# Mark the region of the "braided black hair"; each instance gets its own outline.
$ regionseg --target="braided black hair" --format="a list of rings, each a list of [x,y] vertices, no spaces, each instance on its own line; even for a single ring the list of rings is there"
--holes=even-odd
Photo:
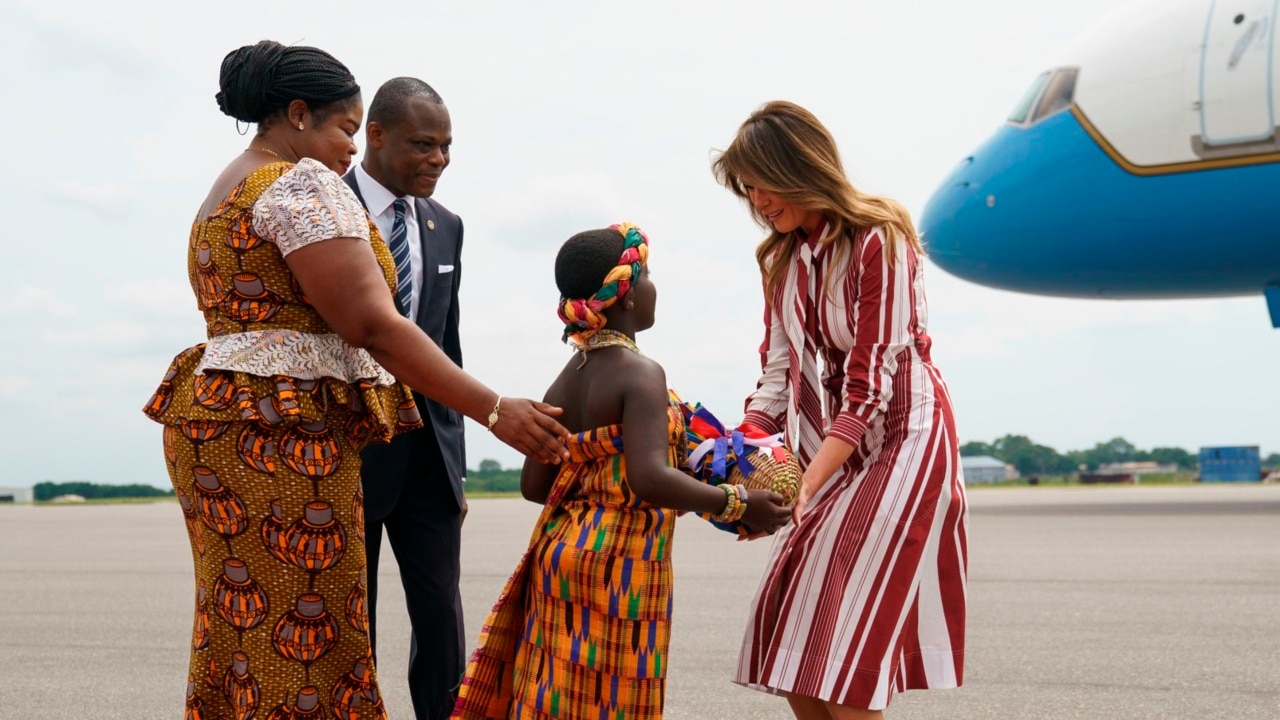
[[[387,81],[376,92],[370,104],[367,118],[370,123],[377,123],[384,126],[393,126],[407,117],[409,101],[416,97],[421,97],[435,104],[444,104],[443,98],[428,84],[416,78],[408,77],[398,77]]]
[[[222,63],[220,73],[220,90],[215,97],[222,112],[241,121],[261,123],[283,112],[294,99],[305,101],[318,121],[345,102],[359,95],[360,88],[348,68],[327,52],[314,47],[285,45],[264,39],[255,45],[244,46],[227,54]]]
[[[557,287],[563,298],[572,299],[590,298],[600,290],[607,275],[618,263],[624,247],[624,237],[615,229],[603,228],[581,232],[568,239],[559,250],[555,265],[555,278]]]

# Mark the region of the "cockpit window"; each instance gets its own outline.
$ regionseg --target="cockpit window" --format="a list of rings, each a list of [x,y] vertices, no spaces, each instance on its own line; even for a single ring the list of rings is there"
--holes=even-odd
[[[1008,119],[1012,123],[1022,125],[1032,125],[1047,117],[1067,108],[1072,104],[1078,69],[1074,67],[1065,67],[1046,72],[1038,76]]]
[[[1045,118],[1069,107],[1073,101],[1074,90],[1078,73],[1078,68],[1061,68],[1054,72],[1047,83],[1028,122],[1033,124]]]
[[[1008,121],[1017,124],[1025,123],[1050,76],[1051,72],[1045,72],[1037,77],[1030,88],[1020,101],[1013,113],[1009,116]]]

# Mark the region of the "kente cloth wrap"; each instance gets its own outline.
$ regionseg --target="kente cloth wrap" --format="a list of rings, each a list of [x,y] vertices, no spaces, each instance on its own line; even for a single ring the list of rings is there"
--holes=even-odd
[[[176,355],[143,411],[163,426],[164,456],[189,535],[195,573],[194,612],[185,713],[191,718],[385,718],[368,640],[367,582],[359,451],[372,440],[383,440],[423,424],[408,388],[392,379],[364,352],[341,342],[310,304],[284,261],[284,254],[309,243],[337,237],[369,238],[369,219],[340,177],[312,160],[272,164],[253,170],[208,217],[196,219],[189,238],[189,272],[197,306],[206,319],[208,340]],[[383,243],[371,245],[390,288],[395,279],[392,260]]]
[[[471,658],[452,719],[459,720],[600,720],[661,720],[663,708],[671,612],[672,572],[670,556],[676,512],[648,505],[634,494],[627,482],[626,457],[622,449],[622,428],[620,423],[577,434],[567,445],[571,458],[559,472],[526,551],[482,628],[478,648]],[[682,414],[674,404],[669,409],[669,465],[679,465],[684,433]]]
[[[630,223],[620,223],[609,227],[623,234],[624,247],[617,265],[607,274],[599,291],[592,298],[580,299],[562,298],[558,310],[559,317],[565,324],[563,340],[581,344],[605,326],[607,321],[603,312],[627,294],[647,263],[648,251],[648,237],[638,227]]]

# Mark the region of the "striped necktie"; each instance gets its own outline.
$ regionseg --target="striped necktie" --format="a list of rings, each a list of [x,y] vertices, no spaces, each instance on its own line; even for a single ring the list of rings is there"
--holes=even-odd
[[[396,295],[403,314],[410,318],[412,294],[412,272],[409,247],[407,239],[406,214],[407,204],[406,200],[399,198],[393,202],[394,214],[394,220],[388,245],[396,265]]]

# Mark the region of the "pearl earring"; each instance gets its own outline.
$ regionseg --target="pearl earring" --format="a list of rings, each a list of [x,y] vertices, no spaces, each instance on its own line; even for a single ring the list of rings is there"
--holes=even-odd
[[[300,130],[300,131],[304,130],[304,125],[302,121],[301,120],[298,124],[298,130]]]

